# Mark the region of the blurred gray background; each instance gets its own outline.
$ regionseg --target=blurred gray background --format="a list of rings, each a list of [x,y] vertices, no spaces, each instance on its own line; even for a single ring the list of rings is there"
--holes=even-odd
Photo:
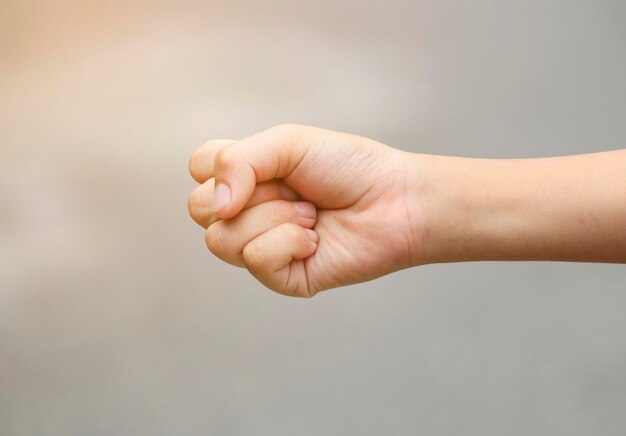
[[[626,3],[621,0],[586,1],[456,0],[429,1],[152,1],[0,1],[0,435],[162,435],[185,434],[238,435],[624,435],[626,428],[626,266],[550,263],[486,263],[435,265],[399,272],[375,281],[324,293],[311,300],[290,299],[267,291],[244,271],[219,262],[205,249],[202,230],[187,216],[186,197],[195,184],[187,174],[187,156],[207,138],[241,138],[281,122],[296,122],[361,134],[402,149],[441,154],[488,157],[532,157],[626,148]]]

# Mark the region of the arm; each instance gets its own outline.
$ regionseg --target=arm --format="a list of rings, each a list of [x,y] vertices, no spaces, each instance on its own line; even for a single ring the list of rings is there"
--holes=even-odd
[[[626,150],[575,156],[533,159],[491,160],[425,155],[405,152],[363,137],[305,126],[283,124],[239,141],[212,140],[196,151],[190,162],[191,175],[201,184],[189,197],[189,211],[194,220],[206,229],[205,240],[210,251],[227,263],[246,268],[268,288],[287,295],[310,297],[322,290],[370,280],[403,268],[429,263],[489,260],[537,260],[626,262]]]
[[[492,160],[414,155],[416,168],[423,168],[428,197],[424,202],[432,228],[427,244],[427,262],[446,262],[476,260],[541,260],[607,262],[626,262],[626,150],[572,156],[513,160]]]

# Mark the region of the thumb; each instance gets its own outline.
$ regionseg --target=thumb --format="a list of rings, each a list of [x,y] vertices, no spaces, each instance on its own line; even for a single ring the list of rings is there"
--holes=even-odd
[[[219,217],[225,219],[235,216],[243,209],[252,195],[257,183],[273,179],[286,177],[297,167],[304,157],[309,147],[309,142],[306,137],[309,128],[305,126],[286,124],[277,126],[239,141],[222,149],[216,154],[214,162],[215,178],[215,188],[213,205]]]

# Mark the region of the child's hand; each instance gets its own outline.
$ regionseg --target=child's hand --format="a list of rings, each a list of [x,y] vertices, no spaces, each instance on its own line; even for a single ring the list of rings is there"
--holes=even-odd
[[[364,281],[419,263],[422,256],[425,230],[423,214],[415,200],[417,185],[414,159],[410,154],[362,137],[299,125],[280,125],[240,141],[220,140],[210,141],[195,152],[190,160],[190,173],[201,185],[193,191],[189,199],[189,211],[194,220],[206,228],[206,244],[213,253],[226,262],[247,268],[258,280],[271,289],[286,295],[309,297],[320,291],[342,285]]]
[[[410,266],[427,263],[487,260],[546,260],[626,263],[626,150],[574,156],[531,159],[476,159],[416,154],[400,151],[366,138],[304,126],[284,124],[240,141],[211,141],[193,154],[190,164],[191,175],[202,185],[190,195],[189,208],[192,217],[206,228],[206,241],[210,251],[229,263],[245,267],[267,287],[286,295],[311,296],[325,289],[367,280]]]

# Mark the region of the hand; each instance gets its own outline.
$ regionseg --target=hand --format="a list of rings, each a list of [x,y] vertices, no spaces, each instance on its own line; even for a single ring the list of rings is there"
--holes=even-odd
[[[206,243],[211,252],[226,262],[247,268],[258,280],[271,289],[286,295],[309,297],[322,290],[372,279],[388,273],[420,263],[424,255],[426,220],[417,198],[420,184],[412,155],[366,138],[322,129],[297,125],[280,125],[240,141],[220,140],[210,141],[195,152],[190,161],[191,176],[201,184],[189,197],[189,211],[195,221],[206,228]]]
[[[193,218],[206,229],[207,247],[222,260],[244,267],[269,288],[286,295],[311,296],[322,290],[368,280],[407,267],[427,263],[490,260],[543,260],[609,262],[626,263],[626,183],[626,150],[571,156],[530,159],[475,159],[406,153],[363,137],[298,125],[281,125],[240,141],[212,140],[195,152],[189,165],[192,176],[202,184],[191,194],[188,207]]]

